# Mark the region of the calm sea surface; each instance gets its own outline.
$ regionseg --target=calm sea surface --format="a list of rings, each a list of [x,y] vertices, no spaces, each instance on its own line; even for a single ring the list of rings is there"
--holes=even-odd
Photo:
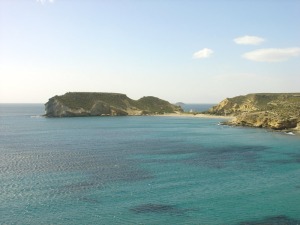
[[[259,129],[219,126],[220,119],[161,117],[100,117],[78,118],[45,118],[38,116],[44,113],[43,105],[14,105],[0,104],[0,224],[26,224],[30,225],[53,224],[171,224],[227,225],[244,224],[300,224],[300,137]]]
[[[181,106],[185,112],[201,112],[205,111],[214,106],[218,104],[184,104]]]

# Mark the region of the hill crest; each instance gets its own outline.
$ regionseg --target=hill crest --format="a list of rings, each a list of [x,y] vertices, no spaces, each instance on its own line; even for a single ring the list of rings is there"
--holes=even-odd
[[[124,94],[118,93],[94,92],[69,92],[65,94],[60,96],[55,96],[49,99],[49,101],[45,105],[45,109],[46,113],[45,116],[50,117],[64,117],[87,116],[113,116],[136,115],[140,115],[159,114],[180,112],[184,111],[181,108],[166,101],[155,97],[151,96],[144,97],[138,100],[133,100],[128,97]]]
[[[238,96],[231,98],[227,98],[222,101],[217,105],[208,110],[206,113],[215,115],[234,116],[237,118],[227,123],[234,125],[238,125],[258,127],[264,127],[278,130],[291,129],[300,129],[300,93],[259,93],[255,94],[250,94],[242,96]]]

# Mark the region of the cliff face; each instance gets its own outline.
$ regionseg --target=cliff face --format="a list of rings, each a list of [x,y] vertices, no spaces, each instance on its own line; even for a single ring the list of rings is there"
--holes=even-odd
[[[211,114],[220,115],[235,116],[236,118],[228,122],[228,124],[237,125],[269,128],[278,130],[289,129],[293,129],[300,130],[300,93],[279,93],[277,94],[251,94],[243,96],[239,96],[232,98],[228,98],[224,100],[217,105],[209,109],[207,113]]]
[[[129,98],[125,94],[111,93],[101,93],[79,92],[70,92],[60,96],[55,96],[49,99],[49,100],[45,105],[45,116],[50,117],[64,117],[87,116],[115,116],[136,115],[159,114],[167,113],[182,112],[181,107],[173,105],[168,102],[155,97],[144,97],[136,101]]]

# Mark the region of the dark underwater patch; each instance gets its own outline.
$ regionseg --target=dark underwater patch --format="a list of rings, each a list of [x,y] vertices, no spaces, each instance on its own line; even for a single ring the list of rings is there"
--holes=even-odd
[[[300,154],[293,154],[292,156],[296,163],[300,163]]]
[[[211,147],[206,147],[202,145],[186,143],[184,140],[179,140],[172,142],[169,140],[160,139],[162,140],[146,140],[142,143],[135,143],[135,147],[140,148],[140,154],[151,155],[163,155],[162,159],[157,158],[155,159],[143,159],[140,161],[146,162],[169,163],[177,163],[181,162],[186,163],[193,165],[197,165],[206,166],[214,168],[222,168],[226,167],[229,163],[234,161],[241,166],[247,164],[256,163],[260,158],[260,152],[270,149],[266,146],[254,145],[242,145],[238,146],[230,145]],[[178,154],[179,158],[172,157],[168,158],[167,155],[173,156]],[[144,145],[151,146],[144,149],[142,149]]]
[[[139,168],[135,166],[136,162],[132,161],[131,164],[129,160],[125,163],[117,164],[111,167],[107,168],[105,168],[95,171],[91,174],[91,178],[96,181],[104,183],[109,182],[123,181],[132,182],[148,179],[150,179],[154,178],[154,175],[148,171]]]
[[[88,181],[69,184],[62,186],[58,191],[58,193],[65,193],[69,192],[73,193],[78,192],[84,192],[91,189],[99,189],[104,188],[111,183],[120,181],[133,182],[148,179],[154,178],[154,176],[148,172],[134,167],[129,167],[124,165],[120,167],[117,166],[110,168],[93,171],[87,176],[89,177]]]
[[[197,148],[193,148],[190,144],[186,144],[184,140],[179,140],[159,139],[151,139],[149,140],[145,140],[134,143],[134,148],[136,149],[141,153],[145,153],[150,155],[171,154],[182,154],[193,153],[198,150]]]
[[[279,164],[283,165],[288,164],[295,163],[295,160],[291,159],[279,159],[275,160],[270,160],[265,162],[270,163]]]
[[[247,221],[239,223],[238,225],[298,225],[300,224],[300,220],[296,220],[291,218],[284,215],[279,215],[277,216],[267,217],[261,220],[255,221]]]
[[[142,204],[134,207],[129,210],[137,214],[151,213],[156,214],[173,214],[180,215],[184,214],[187,210],[181,209],[173,205],[163,204],[155,204],[150,203],[146,204]]]
[[[94,198],[83,197],[79,199],[81,201],[93,204],[99,204],[102,202]]]
[[[291,158],[287,159],[280,159],[268,161],[266,161],[270,163],[281,164],[289,164],[300,163],[300,154],[296,153],[290,153],[286,154]]]
[[[171,205],[157,204],[144,204],[132,208],[131,211],[135,212],[136,213],[167,213],[172,212],[177,209],[175,207]]]
[[[93,182],[77,182],[79,183],[75,183],[67,185],[64,186],[64,189],[66,189],[71,192],[78,191],[84,191],[88,189],[93,188],[97,186],[97,183]]]
[[[236,162],[236,165],[245,166],[245,164],[251,164],[256,162],[260,157],[259,153],[267,149],[267,147],[261,146],[225,146],[221,147],[209,148],[199,151],[199,153],[194,157],[186,160],[186,163],[211,167],[214,168],[223,168],[227,167],[229,162]]]

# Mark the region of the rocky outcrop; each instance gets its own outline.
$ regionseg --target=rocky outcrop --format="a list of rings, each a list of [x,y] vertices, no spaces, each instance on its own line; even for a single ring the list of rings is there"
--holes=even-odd
[[[232,120],[224,123],[231,125],[235,125],[257,127],[269,128],[277,130],[300,130],[300,94],[296,93],[285,93],[267,94],[261,93],[263,94],[251,94],[243,96],[239,96],[232,98],[228,98],[224,100],[217,105],[208,110],[206,113],[217,115],[235,116],[236,117]]]
[[[87,116],[115,116],[138,115],[160,114],[167,113],[171,113],[180,112],[184,111],[180,107],[173,105],[168,102],[152,96],[142,98],[136,101],[129,98],[125,94],[111,93],[102,93],[80,92],[69,92],[64,95],[60,96],[55,96],[49,99],[49,100],[45,105],[45,116],[50,117],[64,117]]]
[[[227,122],[228,124],[235,125],[248,126],[265,128],[269,128],[277,130],[282,130],[287,129],[296,128],[298,123],[300,124],[297,118],[289,117],[291,118],[285,118],[278,115],[271,114],[267,112],[253,112],[251,113],[244,113],[238,116],[231,121]]]

